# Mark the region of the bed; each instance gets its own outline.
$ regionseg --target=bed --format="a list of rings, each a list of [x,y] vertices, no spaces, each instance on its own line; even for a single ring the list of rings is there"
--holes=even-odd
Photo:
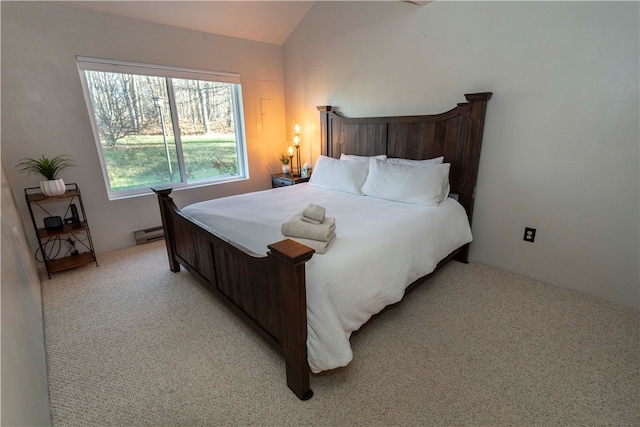
[[[465,94],[467,101],[444,113],[432,115],[362,118],[346,118],[329,106],[319,107],[322,155],[309,183],[202,202],[180,209],[172,202],[169,188],[154,189],[158,197],[171,271],[177,272],[183,266],[232,309],[285,358],[287,385],[299,399],[311,398],[310,373],[346,366],[352,359],[349,336],[386,306],[397,302],[412,289],[452,259],[467,262],[473,206],[486,107],[492,93]],[[374,155],[395,159],[425,160],[441,157],[448,171],[446,191],[435,205],[394,200],[377,195],[371,184],[373,177],[387,178],[380,170],[387,170],[388,160],[371,159]],[[281,224],[310,203],[321,204],[336,221],[337,240],[325,253],[314,255],[314,249],[281,235]],[[340,188],[339,180],[327,181],[327,170],[340,177],[340,170],[327,167],[347,167],[355,171],[354,163],[371,165],[364,174],[368,195]],[[392,171],[404,170],[395,166]]]

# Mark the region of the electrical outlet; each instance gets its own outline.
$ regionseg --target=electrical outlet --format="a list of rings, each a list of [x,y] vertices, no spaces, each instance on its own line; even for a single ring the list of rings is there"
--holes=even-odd
[[[524,237],[523,240],[529,242],[534,242],[535,240],[536,229],[528,227],[525,227]]]

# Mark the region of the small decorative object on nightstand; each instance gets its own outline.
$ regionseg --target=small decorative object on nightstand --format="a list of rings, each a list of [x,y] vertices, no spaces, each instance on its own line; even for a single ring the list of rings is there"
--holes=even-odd
[[[290,166],[292,156],[288,156],[284,154],[280,154],[280,161],[282,164],[282,173],[285,174],[289,174],[291,170],[289,164]],[[290,150],[291,152],[291,147]]]
[[[293,136],[293,140],[296,152],[297,167],[297,171],[292,167],[292,172],[294,175],[301,176],[300,150],[300,130],[301,130],[300,126],[296,121]],[[290,150],[290,154],[292,154],[292,150]]]
[[[300,174],[302,178],[306,178],[310,177],[311,172],[311,168],[308,166],[308,162],[307,162],[302,166],[301,173],[302,174]]]
[[[303,178],[298,176],[294,176],[290,174],[271,174],[272,188],[274,188],[293,185],[301,183],[308,182],[310,178],[310,176]]]

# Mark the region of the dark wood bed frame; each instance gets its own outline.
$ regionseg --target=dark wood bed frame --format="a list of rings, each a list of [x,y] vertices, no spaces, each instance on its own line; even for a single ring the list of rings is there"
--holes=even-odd
[[[300,399],[307,400],[313,395],[309,385],[310,370],[307,359],[307,320],[305,264],[313,255],[313,250],[288,238],[269,245],[267,255],[256,254],[226,238],[207,226],[184,215],[176,206],[170,196],[172,189],[154,189],[158,197],[171,271],[178,272],[182,265],[223,301],[285,358],[287,385]],[[341,153],[372,156],[377,154],[420,160],[444,155],[446,162],[451,163],[450,177],[451,193],[458,194],[458,200],[465,209],[471,223],[486,106],[492,94],[488,92],[465,95],[467,101],[442,114],[430,115],[365,118],[346,118],[336,113],[331,106],[319,107],[323,155],[339,158]],[[468,243],[452,253],[438,264],[437,270],[452,259],[467,263]],[[413,283],[408,290],[423,282],[428,275]]]

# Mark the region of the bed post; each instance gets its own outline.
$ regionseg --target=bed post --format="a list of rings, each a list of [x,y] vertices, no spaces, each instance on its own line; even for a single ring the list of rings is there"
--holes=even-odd
[[[464,206],[467,213],[470,225],[471,225],[480,155],[483,136],[483,131],[487,102],[492,97],[492,92],[465,94],[465,98],[469,101],[467,139],[464,143],[464,156],[463,163],[465,167],[460,185],[459,198],[459,202]],[[466,244],[454,258],[458,261],[468,263],[469,244]]]
[[[151,189],[157,194],[163,226],[165,239],[171,272],[180,272],[180,265],[176,259],[175,254],[175,246],[174,235],[172,227],[172,222],[170,216],[170,209],[175,206],[170,196],[169,196],[172,191],[172,188],[160,189]]]
[[[316,107],[320,114],[320,119],[321,141],[321,154],[332,158],[332,147],[330,143],[331,135],[331,127],[329,118],[329,114],[332,110],[332,106],[318,106]]]
[[[314,396],[309,384],[310,370],[307,357],[307,315],[305,269],[305,263],[313,256],[314,250],[290,239],[285,240],[269,245],[268,255],[276,259],[278,263],[280,282],[280,308],[282,332],[282,342],[286,366],[287,385],[296,395],[300,400],[307,400]]]
[[[480,154],[483,136],[483,128],[487,102],[492,96],[491,92],[467,94],[465,96],[469,103],[469,110],[467,139],[464,144],[465,148],[465,157],[464,161],[465,169],[462,177],[460,193],[460,201],[467,211],[471,225],[472,217]]]

